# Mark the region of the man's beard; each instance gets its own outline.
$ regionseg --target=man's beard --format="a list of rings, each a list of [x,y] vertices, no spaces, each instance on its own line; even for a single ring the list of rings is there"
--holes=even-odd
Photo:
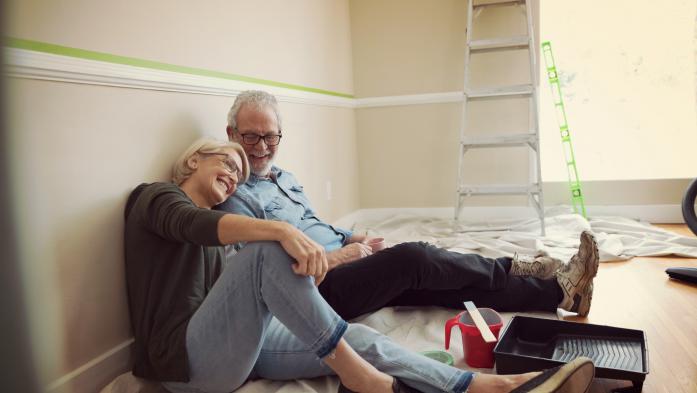
[[[260,177],[264,177],[268,176],[271,170],[274,160],[275,159],[271,158],[261,167],[257,165],[252,165],[251,168],[251,172],[255,175]]]

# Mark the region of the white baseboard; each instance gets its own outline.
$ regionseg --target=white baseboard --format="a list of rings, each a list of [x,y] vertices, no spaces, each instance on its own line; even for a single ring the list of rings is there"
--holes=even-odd
[[[597,216],[617,216],[629,218],[656,224],[685,224],[682,214],[682,210],[681,206],[677,204],[671,205],[663,204],[665,205],[629,205],[589,206],[587,210],[590,217]]]
[[[44,389],[48,393],[93,393],[97,392],[110,383],[114,378],[130,369],[131,363],[131,346],[134,340],[130,339],[111,349],[51,383]]]
[[[612,216],[629,218],[652,223],[684,223],[680,205],[591,205],[586,207],[588,216]],[[454,210],[452,207],[433,207],[429,208],[381,208],[359,209],[344,216],[334,222],[337,227],[350,228],[356,223],[363,220],[377,220],[386,219],[398,213],[408,213],[420,216],[440,218],[452,218]],[[537,217],[533,207],[515,206],[483,206],[479,207],[464,207],[460,218],[465,221],[476,221],[502,219],[520,219]],[[567,210],[571,211],[569,206],[547,207],[547,213]]]

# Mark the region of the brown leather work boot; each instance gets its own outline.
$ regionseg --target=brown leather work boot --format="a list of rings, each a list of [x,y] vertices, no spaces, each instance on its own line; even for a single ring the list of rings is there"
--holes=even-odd
[[[587,316],[590,309],[593,290],[593,278],[596,276],[599,264],[599,256],[597,242],[590,231],[585,231],[581,234],[579,250],[571,259],[568,263],[562,266],[557,272],[557,281],[564,294],[564,298],[558,307],[571,312],[576,312],[580,316]]]

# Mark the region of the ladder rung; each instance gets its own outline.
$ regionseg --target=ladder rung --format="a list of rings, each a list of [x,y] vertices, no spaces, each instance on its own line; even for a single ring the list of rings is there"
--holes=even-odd
[[[467,89],[466,94],[467,98],[472,99],[478,99],[502,97],[527,96],[531,95],[533,91],[533,87],[529,83],[524,85],[519,85],[498,87],[478,89]]]
[[[522,146],[530,144],[536,147],[538,139],[537,134],[530,132],[532,133],[510,134],[500,134],[476,136],[463,136],[461,143],[467,147],[492,147],[515,146]]]
[[[529,47],[529,36],[518,36],[514,37],[509,37],[471,41],[469,46],[472,53],[476,53],[506,50],[525,49]]]
[[[485,3],[473,4],[474,9],[483,7],[492,6],[514,5],[519,4],[525,4],[525,0],[498,0],[496,1],[490,1]]]
[[[461,196],[476,195],[516,195],[539,194],[540,190],[539,186],[536,184],[522,185],[459,185],[458,192]]]

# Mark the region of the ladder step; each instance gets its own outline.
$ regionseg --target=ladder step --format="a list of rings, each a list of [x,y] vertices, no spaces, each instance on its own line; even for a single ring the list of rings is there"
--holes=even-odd
[[[466,97],[470,99],[480,99],[504,97],[529,96],[533,94],[533,86],[529,84],[521,85],[495,87],[491,88],[469,89],[466,92]]]
[[[507,50],[525,49],[529,47],[529,36],[516,36],[514,37],[508,37],[491,39],[477,40],[470,42],[469,46],[471,53],[477,53]]]
[[[525,0],[499,0],[495,1],[491,1],[483,3],[476,4],[472,4],[474,9],[479,8],[491,6],[497,6],[512,5],[525,4]]]
[[[538,138],[537,134],[533,132],[528,133],[514,134],[498,134],[475,136],[464,136],[461,141],[462,145],[469,148],[478,147],[493,147],[516,146],[521,146],[528,145],[537,146]]]
[[[535,184],[511,185],[459,185],[458,192],[460,196],[479,195],[515,195],[540,194],[540,188],[538,184],[534,183]]]

